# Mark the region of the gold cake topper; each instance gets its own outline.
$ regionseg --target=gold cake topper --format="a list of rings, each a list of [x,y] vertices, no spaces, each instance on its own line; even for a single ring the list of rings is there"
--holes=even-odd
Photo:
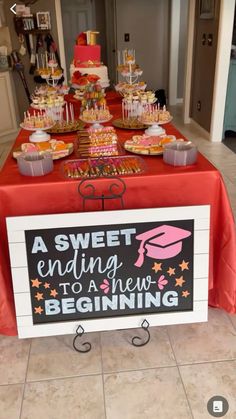
[[[87,40],[87,45],[96,45],[96,36],[100,33],[96,31],[93,31],[89,30],[84,32],[86,34]]]

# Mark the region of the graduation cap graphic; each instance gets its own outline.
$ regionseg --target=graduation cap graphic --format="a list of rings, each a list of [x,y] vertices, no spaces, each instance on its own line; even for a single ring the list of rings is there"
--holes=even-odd
[[[137,260],[134,265],[138,267],[142,266],[144,262],[144,258],[145,252],[148,257],[156,259],[168,259],[174,257],[180,253],[182,249],[182,243],[183,239],[187,238],[192,234],[190,231],[180,228],[168,225],[162,225],[138,235],[134,238],[141,241],[140,246],[138,251],[139,255]]]

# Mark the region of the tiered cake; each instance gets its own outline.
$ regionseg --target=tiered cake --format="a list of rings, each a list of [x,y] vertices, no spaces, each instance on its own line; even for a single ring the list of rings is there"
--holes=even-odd
[[[73,74],[78,70],[82,75],[87,74],[96,74],[100,79],[100,85],[104,88],[109,86],[108,71],[106,66],[101,63],[101,46],[96,44],[95,34],[98,32],[86,31],[86,37],[84,37],[85,34],[83,33],[78,36],[77,43],[74,47],[74,58],[72,63],[70,67],[70,73],[72,84],[77,84],[73,82]]]

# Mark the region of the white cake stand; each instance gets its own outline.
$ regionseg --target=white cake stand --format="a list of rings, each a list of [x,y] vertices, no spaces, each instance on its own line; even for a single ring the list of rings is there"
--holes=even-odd
[[[35,131],[29,137],[29,141],[35,143],[40,142],[44,142],[49,141],[51,137],[46,131],[53,127],[55,125],[51,125],[43,128],[31,128],[25,127],[23,123],[22,124],[21,122],[20,127],[28,131]]]
[[[148,126],[150,127],[145,130],[145,134],[149,136],[158,136],[166,133],[165,129],[160,126],[169,123],[173,118],[171,117],[170,119],[166,121],[152,122],[143,122],[143,121],[140,117],[139,121],[146,125],[150,125]]]
[[[81,117],[80,118],[81,121],[86,123],[88,124],[92,124],[91,129],[102,129],[103,127],[102,123],[105,123],[109,121],[114,117],[112,115],[109,119],[103,120],[98,120],[90,121],[86,120]]]

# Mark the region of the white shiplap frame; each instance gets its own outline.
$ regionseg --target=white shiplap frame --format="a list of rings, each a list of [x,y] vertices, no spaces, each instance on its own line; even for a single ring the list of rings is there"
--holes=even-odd
[[[150,326],[158,326],[174,324],[201,322],[207,321],[208,303],[208,278],[209,256],[209,240],[210,206],[204,205],[202,206],[194,206],[114,211],[42,215],[7,218],[7,226],[14,294],[16,310],[18,333],[20,338],[68,334],[75,334],[78,325],[82,325],[86,332],[122,329],[139,327],[144,319],[148,320]],[[25,230],[56,228],[123,224],[162,221],[166,222],[176,220],[187,220],[194,219],[194,270],[193,274],[194,284],[193,291],[194,299],[192,311],[147,314],[84,320],[61,322],[57,322],[33,325],[27,262],[25,236]]]

